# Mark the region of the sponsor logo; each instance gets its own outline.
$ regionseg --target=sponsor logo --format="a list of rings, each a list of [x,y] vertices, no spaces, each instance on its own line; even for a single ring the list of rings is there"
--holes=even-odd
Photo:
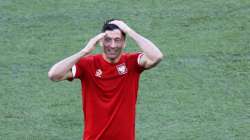
[[[97,69],[95,75],[95,76],[100,78],[101,76],[102,78],[102,70],[101,69]]]

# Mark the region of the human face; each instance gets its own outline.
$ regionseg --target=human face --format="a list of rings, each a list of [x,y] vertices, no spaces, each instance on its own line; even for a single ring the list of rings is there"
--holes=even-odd
[[[105,31],[106,35],[104,36],[103,43],[103,50],[105,57],[106,58],[110,61],[112,61],[112,62],[118,59],[119,59],[120,56],[124,47],[125,41],[123,36],[122,35],[121,31],[118,29],[114,29],[116,30],[109,31]]]

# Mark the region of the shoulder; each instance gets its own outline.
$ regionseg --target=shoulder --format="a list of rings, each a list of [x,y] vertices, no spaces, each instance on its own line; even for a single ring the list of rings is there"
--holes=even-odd
[[[139,64],[140,59],[143,54],[144,53],[138,52],[134,52],[130,53],[127,53],[123,55],[126,57],[126,62],[130,68],[134,69],[134,70],[139,72],[140,73],[144,70],[143,67],[142,68]]]
[[[144,53],[138,52],[133,52],[131,53],[124,53],[125,58],[127,61],[131,61],[137,64],[139,64],[140,59],[143,54]]]
[[[79,61],[73,66],[72,71],[74,77],[77,78],[83,77],[84,74],[85,76],[87,72],[88,74],[93,68],[95,64],[94,61],[100,57],[100,54],[92,54],[85,56],[79,59]]]

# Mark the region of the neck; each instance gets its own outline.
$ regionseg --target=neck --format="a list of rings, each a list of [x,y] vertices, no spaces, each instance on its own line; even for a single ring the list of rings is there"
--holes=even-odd
[[[103,52],[102,56],[106,62],[107,60],[108,63],[112,63],[113,64],[119,62],[119,61],[121,57],[121,53],[117,58],[113,59],[108,58]]]

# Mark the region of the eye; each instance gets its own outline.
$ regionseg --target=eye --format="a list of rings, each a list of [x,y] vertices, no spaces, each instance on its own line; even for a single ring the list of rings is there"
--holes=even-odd
[[[107,38],[104,39],[105,42],[111,42],[112,40],[112,39],[107,37]]]
[[[115,38],[114,42],[115,41],[117,43],[121,43],[122,40],[119,38]]]

